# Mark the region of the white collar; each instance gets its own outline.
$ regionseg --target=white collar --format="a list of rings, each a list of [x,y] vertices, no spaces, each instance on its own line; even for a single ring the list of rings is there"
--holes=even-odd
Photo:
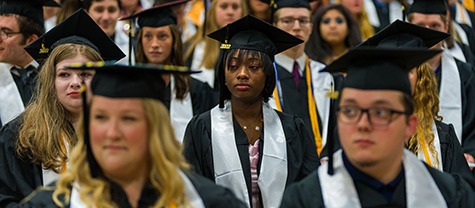
[[[275,62],[291,73],[292,73],[294,61],[297,61],[298,64],[300,69],[299,71],[301,75],[303,74],[305,67],[306,57],[305,53],[303,54],[295,60],[281,53],[276,55],[275,56]]]

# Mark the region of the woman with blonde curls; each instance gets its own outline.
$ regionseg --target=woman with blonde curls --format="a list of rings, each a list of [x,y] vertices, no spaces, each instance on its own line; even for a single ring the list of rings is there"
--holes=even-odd
[[[38,88],[35,95],[23,114],[4,126],[0,133],[0,208],[17,203],[38,187],[49,184],[58,178],[59,174],[67,170],[70,149],[78,142],[75,132],[82,108],[82,100],[79,93],[81,82],[89,83],[94,74],[92,70],[75,71],[64,68],[74,62],[102,61],[101,55],[108,58],[111,52],[121,49],[110,47],[116,45],[103,33],[94,33],[102,30],[80,9],[80,17],[87,17],[93,25],[88,25],[86,21],[83,26],[88,26],[90,33],[94,38],[77,32],[74,36],[63,37],[67,34],[73,34],[70,21],[66,21],[54,28],[34,42],[29,45],[26,49],[34,59],[39,60],[44,56],[48,57],[39,71],[38,80]],[[46,53],[38,53],[42,47]],[[103,48],[104,46],[107,50],[98,50]]]
[[[473,186],[474,179],[468,167],[461,148],[455,133],[454,127],[450,124],[446,124],[442,122],[442,117],[438,115],[439,107],[439,103],[437,81],[432,69],[428,63],[425,63],[409,72],[409,79],[411,83],[411,88],[414,104],[414,111],[419,119],[419,123],[415,134],[407,142],[408,149],[416,154],[420,159],[424,161],[430,166],[445,172],[453,173],[457,173],[463,176]]]
[[[211,88],[215,88],[215,83],[217,83],[215,69],[214,69],[219,57],[220,50],[220,46],[219,42],[206,36],[207,34],[223,27],[230,23],[235,21],[248,13],[248,11],[245,0],[217,0],[212,2],[206,14],[206,20],[203,26],[198,28],[197,32],[189,39],[185,41],[184,45],[185,51],[184,59],[187,66],[194,70],[200,70],[203,72],[191,76],[203,82],[208,83]]]
[[[115,65],[83,65],[77,69],[97,69],[96,74],[91,83],[93,96],[88,111],[86,111],[82,128],[87,127],[86,131],[80,131],[83,135],[74,149],[71,158],[71,171],[64,174],[57,182],[55,190],[47,189],[39,192],[23,205],[34,207],[99,207],[103,208],[116,207],[240,207],[242,203],[234,197],[230,191],[216,185],[204,178],[187,171],[189,167],[181,153],[181,145],[175,138],[166,107],[160,101],[163,97],[163,92],[166,85],[160,75],[172,72],[159,66],[144,66],[140,67]]]

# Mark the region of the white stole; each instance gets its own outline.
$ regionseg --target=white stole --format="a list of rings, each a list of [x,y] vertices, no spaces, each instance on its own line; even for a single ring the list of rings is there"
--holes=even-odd
[[[433,165],[433,168],[437,169],[443,172],[443,167],[441,155],[443,153],[441,152],[440,139],[438,134],[437,127],[435,121],[434,122],[432,125],[431,129],[434,135],[434,137],[433,144],[437,153],[437,161],[434,155],[430,152],[430,149],[428,149],[430,157],[430,159]],[[422,146],[419,146],[418,154],[417,155],[420,160],[427,162],[423,151]],[[426,144],[428,148],[430,148],[429,145],[430,144]],[[439,161],[438,162],[438,163],[435,162]]]
[[[191,207],[198,208],[205,208],[204,203],[201,198],[199,194],[196,190],[191,181],[181,170],[179,170],[179,174],[183,181],[184,181],[185,189],[185,194],[191,205]],[[83,208],[87,207],[80,197],[79,191],[80,189],[80,185],[76,183],[74,183],[71,193],[70,208]]]
[[[455,59],[450,55],[444,51],[442,55],[441,64],[441,76],[439,97],[440,101],[439,106],[440,109],[439,114],[443,117],[443,121],[447,123],[452,123],[454,126],[456,134],[460,144],[462,144],[462,132],[463,128],[462,123],[462,99],[461,90],[462,86],[458,69]]]
[[[456,7],[455,16],[455,20],[456,22],[469,25],[471,28],[472,26],[472,24],[471,19],[467,11],[461,3],[457,2],[455,3]]]
[[[1,121],[3,125],[7,123],[15,118],[24,111],[25,108],[19,91],[14,80],[10,71],[10,67],[6,64],[0,63],[0,99],[1,97],[0,106],[0,115]]]
[[[405,174],[406,204],[408,208],[421,207],[448,207],[441,193],[434,180],[427,169],[422,162],[417,159],[413,153],[404,149],[403,163]],[[335,171],[333,175],[328,175],[327,171],[328,167],[328,163],[324,163],[318,170],[319,179],[321,187],[322,195],[325,207],[334,208],[360,208],[361,204],[352,178],[344,166],[342,156],[342,151],[340,150],[334,153],[334,169]]]
[[[456,33],[458,34],[460,38],[462,43],[467,45],[470,46],[467,35],[466,33],[460,25],[456,22],[452,22]]]
[[[174,76],[170,76],[170,88],[171,92],[170,101],[170,113],[171,123],[174,129],[175,135],[177,140],[181,143],[184,137],[185,130],[187,125],[193,116],[193,110],[192,106],[191,93],[187,92],[185,96],[182,100],[176,98],[176,90]]]
[[[367,13],[368,18],[371,25],[375,27],[380,27],[381,25],[376,8],[372,0],[364,0],[364,8]],[[390,23],[394,22],[397,18],[402,20],[402,8],[400,3],[396,1],[391,1],[389,4],[389,23]]]
[[[326,72],[318,72],[326,66],[319,62],[314,61],[310,61],[311,66],[310,67],[312,75],[313,93],[316,102],[316,106],[318,111],[318,115],[321,120],[322,124],[322,130],[321,134],[322,140],[322,148],[326,145],[328,135],[330,114],[331,99],[327,95],[330,90],[332,85],[334,86],[334,82],[333,77],[330,73]]]
[[[216,184],[226,187],[232,190],[237,197],[239,199],[246,203],[248,208],[252,206],[249,200],[249,195],[238,151],[236,146],[231,105],[230,101],[226,101],[224,109],[217,106],[211,110],[211,127],[212,129],[211,136],[213,156],[214,172]],[[267,104],[263,102],[264,142],[260,172],[258,182],[264,207],[279,207],[286,184],[288,171],[286,141],[281,121],[276,112]]]

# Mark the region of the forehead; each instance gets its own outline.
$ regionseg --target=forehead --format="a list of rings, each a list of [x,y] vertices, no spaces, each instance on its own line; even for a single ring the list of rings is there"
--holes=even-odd
[[[282,8],[277,10],[277,17],[281,18],[284,17],[310,17],[310,10],[309,10],[306,8],[299,8],[285,7],[287,8]]]
[[[428,14],[416,13],[412,13],[411,16],[411,22],[416,24],[419,23],[436,22],[444,23],[442,16],[438,14]]]
[[[93,95],[92,98],[91,109],[106,107],[105,110],[110,109],[110,110],[114,109],[131,110],[136,110],[143,109],[142,100],[141,98],[112,98],[104,96],[98,95]]]
[[[331,9],[327,11],[326,11],[324,15],[323,16],[323,17],[332,16],[343,16],[343,14],[337,9]]]
[[[119,7],[119,0],[93,0],[91,4],[91,7],[102,6],[114,6]]]
[[[171,32],[170,27],[169,25],[165,25],[165,26],[156,27],[144,26],[142,28],[143,32]]]
[[[389,106],[396,107],[403,107],[402,100],[403,93],[399,91],[391,90],[365,90],[353,88],[344,88],[341,93],[340,99],[340,103],[344,104],[345,103],[353,103],[359,105],[363,107],[367,107],[376,104],[385,104]]]
[[[6,29],[15,30],[19,29],[18,19],[13,15],[8,14],[6,15],[0,15],[0,29]]]

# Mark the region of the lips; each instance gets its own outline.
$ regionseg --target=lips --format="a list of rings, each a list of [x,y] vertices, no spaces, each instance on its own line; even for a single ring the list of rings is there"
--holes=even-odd
[[[364,148],[367,147],[371,146],[375,144],[374,142],[366,139],[359,139],[354,142],[354,143],[359,146]]]
[[[75,97],[80,95],[80,93],[78,92],[71,92],[66,95],[71,96],[75,96]]]
[[[120,150],[126,150],[127,148],[123,146],[113,145],[106,145],[108,146],[104,146],[104,149],[113,150],[117,150],[115,151]]]
[[[236,87],[238,90],[248,90],[250,87],[250,85],[248,84],[237,84]]]

